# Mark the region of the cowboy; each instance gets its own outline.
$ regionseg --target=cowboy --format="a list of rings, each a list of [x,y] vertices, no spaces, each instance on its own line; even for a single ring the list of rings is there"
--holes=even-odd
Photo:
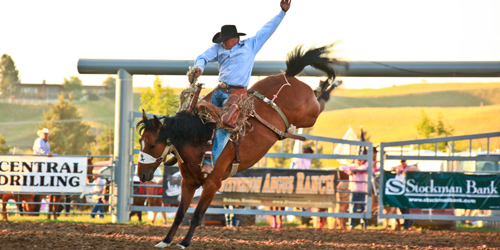
[[[239,37],[247,34],[238,32],[235,25],[225,25],[221,27],[221,31],[216,34],[211,41],[215,44],[196,58],[194,65],[196,66],[194,77],[197,78],[201,75],[205,67],[208,62],[218,62],[219,76],[219,86],[215,89],[211,99],[212,103],[219,107],[223,107],[229,96],[231,91],[245,89],[248,87],[255,57],[264,44],[271,36],[277,28],[283,19],[291,4],[291,0],[281,0],[280,5],[281,9],[280,13],[263,26],[254,36],[241,41]],[[228,130],[222,129],[217,129],[213,140],[213,155],[211,148],[206,152],[202,167],[202,172],[209,175],[213,169],[213,165],[222,151],[229,138]]]
[[[33,154],[38,155],[45,155],[49,157],[52,157],[53,155],[50,150],[50,146],[48,140],[49,135],[49,131],[48,128],[42,128],[44,129],[38,131],[37,133],[39,137],[35,141],[33,147]]]

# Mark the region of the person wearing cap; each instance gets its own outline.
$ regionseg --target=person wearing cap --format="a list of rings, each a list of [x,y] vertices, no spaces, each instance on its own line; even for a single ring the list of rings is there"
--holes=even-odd
[[[221,27],[221,31],[215,34],[212,40],[215,44],[208,49],[196,58],[194,63],[195,69],[194,78],[200,77],[208,62],[218,62],[219,76],[219,86],[215,89],[211,98],[212,103],[221,108],[229,97],[229,92],[233,90],[244,89],[248,87],[254,63],[255,57],[264,44],[271,36],[277,28],[283,19],[291,4],[291,0],[281,0],[280,5],[281,9],[280,13],[263,26],[255,35],[244,40],[240,40],[240,36],[247,35],[238,31],[235,25],[225,25]],[[213,149],[213,153],[208,151],[201,171],[209,175],[213,169],[212,163],[215,163],[218,157],[222,151],[229,138],[228,132],[224,129],[217,129],[214,140]]]
[[[50,146],[48,140],[49,135],[49,131],[48,128],[42,128],[44,129],[38,131],[37,133],[39,137],[35,141],[33,147],[33,154],[38,155],[45,155],[49,157],[53,156],[53,155],[50,150]]]

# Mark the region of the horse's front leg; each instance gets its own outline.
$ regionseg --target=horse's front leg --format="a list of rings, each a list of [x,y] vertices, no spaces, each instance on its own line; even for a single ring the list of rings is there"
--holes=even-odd
[[[181,247],[189,247],[191,239],[194,233],[196,228],[199,224],[215,195],[217,190],[219,190],[221,185],[220,179],[218,182],[208,179],[203,185],[203,191],[201,195],[200,199],[193,215],[191,221],[188,232],[182,242],[180,243]]]
[[[155,246],[162,248],[170,245],[184,217],[186,212],[191,204],[193,197],[197,187],[193,187],[188,185],[183,179],[181,185],[181,199],[175,216],[174,221],[166,237],[159,243]]]

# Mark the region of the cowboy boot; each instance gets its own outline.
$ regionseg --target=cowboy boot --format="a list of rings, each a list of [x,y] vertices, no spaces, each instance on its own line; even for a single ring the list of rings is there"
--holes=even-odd
[[[213,170],[214,169],[213,164],[212,152],[213,146],[213,142],[215,134],[215,130],[214,129],[211,139],[206,143],[210,146],[209,147],[205,153],[202,161],[200,164],[201,172],[204,173],[204,178],[207,178],[208,174],[210,174]]]
[[[212,159],[212,151],[210,150],[211,151],[206,151],[205,154],[204,158],[201,164],[200,163],[201,171],[204,174],[204,178],[207,178],[208,174],[210,174],[213,170],[214,168],[211,163],[209,163],[205,162],[205,159],[208,159],[209,162],[213,162]]]

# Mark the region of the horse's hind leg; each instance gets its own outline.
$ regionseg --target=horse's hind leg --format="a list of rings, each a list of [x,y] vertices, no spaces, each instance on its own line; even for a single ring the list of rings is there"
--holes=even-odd
[[[175,216],[174,221],[166,237],[159,243],[155,246],[162,248],[168,246],[172,243],[173,238],[177,231],[184,218],[185,214],[191,203],[195,192],[198,187],[192,187],[187,185],[183,179],[181,186],[181,199]]]

